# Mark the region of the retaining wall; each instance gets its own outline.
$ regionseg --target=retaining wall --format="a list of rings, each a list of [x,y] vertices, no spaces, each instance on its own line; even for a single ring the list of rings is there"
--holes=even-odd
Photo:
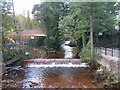
[[[105,66],[107,70],[111,71],[114,75],[116,75],[120,77],[120,59],[118,58],[106,55],[103,55],[102,53],[102,59],[99,61],[98,61],[101,65]]]

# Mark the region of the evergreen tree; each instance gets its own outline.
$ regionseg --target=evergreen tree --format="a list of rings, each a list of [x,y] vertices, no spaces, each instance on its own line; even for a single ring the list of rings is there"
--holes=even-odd
[[[62,19],[59,23],[60,32],[62,33],[61,39],[67,38],[68,39],[76,41],[77,40],[80,38],[82,38],[83,46],[85,46],[86,42],[86,33],[89,33],[90,31],[90,17],[92,14],[92,25],[94,26],[92,26],[94,34],[94,37],[98,39],[99,33],[104,33],[108,34],[106,33],[112,34],[115,30],[114,31],[115,17],[115,3],[102,3],[98,2],[92,3],[80,3],[82,2],[78,3],[79,2],[75,3],[71,2],[72,3],[68,3],[69,8],[70,10],[69,9],[69,14]]]
[[[60,42],[59,39],[60,41],[59,36],[60,36],[58,27],[58,23],[61,17],[62,19],[63,17],[66,13],[67,11],[64,9],[67,8],[64,4],[65,3],[59,2],[45,2],[43,3],[39,5],[39,4],[34,6],[33,11],[34,12],[32,12],[36,21],[38,22],[39,26],[45,28],[47,33],[47,38],[45,39],[45,43],[48,47],[56,49],[58,49],[60,44],[58,43]]]

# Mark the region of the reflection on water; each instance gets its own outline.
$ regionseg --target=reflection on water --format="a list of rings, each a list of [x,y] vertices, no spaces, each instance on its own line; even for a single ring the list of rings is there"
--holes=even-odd
[[[12,68],[9,72],[3,75],[3,80],[13,80],[14,83],[8,83],[12,85],[10,86],[8,84],[4,83],[3,84],[4,87],[13,87],[15,86],[15,82],[18,87],[21,86],[19,87],[30,88],[59,88],[59,87],[64,88],[87,88],[85,87],[90,88],[98,88],[93,84],[92,83],[93,78],[90,73],[91,72],[87,72],[88,70],[88,68],[80,67],[76,68],[70,67],[51,67],[53,68],[47,67],[48,68],[40,67],[29,67],[29,64],[24,64],[26,65],[24,67],[20,68],[18,67],[17,69],[13,69]],[[14,75],[16,76],[12,77],[11,70],[12,70],[12,73],[14,70]],[[17,85],[17,82],[21,82],[19,84],[21,85]],[[27,68],[26,66],[27,65]]]
[[[29,87],[40,88],[47,88],[45,87],[52,88],[58,87],[69,88],[83,88],[85,86],[91,88],[91,87],[93,88],[97,87],[92,84],[92,80],[91,76],[88,73],[84,75],[82,74],[85,73],[86,70],[82,68],[76,68],[78,69],[72,68],[25,68],[25,73],[24,78],[21,79],[23,79],[22,82],[23,82],[22,84],[23,86],[21,87],[31,88]],[[20,78],[16,76],[17,77],[13,77],[16,78],[16,80],[14,81],[18,80],[17,78]],[[35,84],[37,85],[34,85]]]

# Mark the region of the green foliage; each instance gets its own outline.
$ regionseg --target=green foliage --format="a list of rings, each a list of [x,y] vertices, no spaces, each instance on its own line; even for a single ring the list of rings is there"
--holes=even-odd
[[[4,52],[3,55],[3,61],[7,61],[13,59],[17,56],[17,52],[11,51],[12,52],[8,51],[10,52]]]
[[[60,36],[58,26],[59,19],[63,17],[65,13],[64,14],[65,10],[65,6],[64,3],[60,2],[43,2],[43,3],[35,5],[32,12],[34,16],[35,19],[40,27],[45,28],[45,29],[47,33],[47,38],[45,40],[45,44],[50,48],[58,49],[59,47],[60,40],[59,37]]]
[[[27,30],[35,29],[39,29],[39,27],[37,25],[35,20],[30,18],[29,13],[28,11],[28,16],[26,17],[23,15],[17,15],[16,18],[19,25],[19,30],[24,30],[29,29]]]
[[[31,59],[32,57],[32,55],[30,53],[26,55],[26,53],[25,55],[26,51],[21,49],[17,50],[10,50],[6,49],[9,51],[3,53],[3,60],[4,62],[9,60],[16,59],[20,59],[24,60],[27,59]]]
[[[39,52],[41,56],[41,58],[44,58],[46,56],[46,52],[42,47],[39,51]]]
[[[30,46],[38,48],[39,47],[44,45],[44,42],[45,38],[43,37],[44,38],[39,38],[31,39],[27,40],[27,45]]]
[[[75,23],[76,25],[74,18],[73,20],[74,16],[72,15],[68,15],[70,16],[65,16],[64,19],[63,19],[59,22],[59,26],[60,30],[59,30],[61,35],[60,39],[61,37],[61,41],[62,40],[68,39],[74,41],[74,40],[76,36],[75,35],[76,30]]]
[[[10,12],[9,9],[11,8],[7,8],[7,5],[9,5],[5,2],[4,1],[1,5],[2,9],[2,23],[1,21],[2,25],[2,31],[1,29],[2,33],[2,44],[4,45],[2,45],[4,49],[5,44],[9,42],[13,42],[15,41],[11,38],[11,34],[14,30],[15,31],[14,25],[14,21],[13,17]]]
[[[104,80],[107,80],[107,83],[111,84],[110,83],[112,84],[113,82],[114,84],[119,82],[118,78],[116,78],[116,76],[104,66],[102,66],[99,68],[103,70],[104,77],[105,76]]]
[[[81,60],[86,62],[91,60],[91,56],[90,43],[89,43],[84,47],[83,47],[81,52],[79,54],[80,59],[81,57]]]
[[[24,60],[31,59],[32,57],[32,55],[29,51],[27,55],[26,52],[26,51],[22,49],[21,49],[17,52],[17,56],[16,57],[21,59]]]
[[[42,27],[46,29],[47,33],[47,37],[45,40],[45,44],[50,48],[54,48],[54,49],[58,48],[61,41],[68,40],[75,42],[80,40],[81,38],[82,40],[83,48],[85,48],[85,51],[82,52],[87,52],[86,45],[89,38],[90,26],[90,16],[92,15],[93,18],[92,19],[93,27],[92,25],[93,30],[94,38],[96,42],[99,36],[99,33],[103,33],[103,35],[107,35],[108,34],[112,35],[115,31],[114,26],[116,19],[116,7],[114,2],[111,3],[107,2],[104,3],[100,2],[86,3],[85,1],[84,3],[78,2],[63,3],[61,2],[43,2],[43,3],[35,5],[32,12],[34,16],[34,18],[40,27]],[[88,54],[86,55],[89,55],[89,51]],[[88,36],[87,34],[88,32]],[[89,59],[88,57],[87,59]]]
[[[12,16],[4,15],[2,15],[2,30],[3,42],[5,38],[6,39],[11,39],[11,32],[15,31],[14,30],[14,25]],[[8,21],[9,21],[9,22],[8,23]]]
[[[80,57],[82,61],[86,62],[90,62],[92,58],[91,56],[91,46],[89,41],[86,46],[81,49],[83,50],[79,53],[79,57]],[[93,56],[94,58],[93,59],[96,61],[101,59],[101,55],[94,50]]]
[[[112,35],[116,30],[115,31],[114,26],[116,19],[116,11],[115,7],[116,9],[115,3],[99,3],[101,2],[97,3],[98,2],[94,3],[80,3],[76,2],[78,3],[70,2],[72,3],[68,3],[69,11],[67,15],[61,19],[59,23],[59,27],[61,35],[60,39],[63,40],[68,39],[74,41],[79,40],[79,38],[82,38],[83,48],[87,42],[86,41],[87,38],[85,34],[86,32],[90,32],[90,15],[94,16],[93,17],[92,20],[93,26],[94,38],[97,39],[99,35],[99,32],[108,34]]]

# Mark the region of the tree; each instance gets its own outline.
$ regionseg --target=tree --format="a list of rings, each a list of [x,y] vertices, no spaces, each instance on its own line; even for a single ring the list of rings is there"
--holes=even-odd
[[[63,4],[65,3],[59,2],[43,2],[45,3],[35,5],[33,9],[33,12],[32,12],[36,21],[37,21],[40,27],[45,28],[45,29],[47,33],[47,38],[45,39],[45,43],[48,47],[52,48],[57,49],[59,48],[60,38],[59,40],[60,33],[59,35],[58,23],[61,17],[62,18],[66,13],[66,8],[65,10],[66,6]]]
[[[86,16],[82,14],[84,13],[81,13],[84,11],[81,9],[83,5],[81,4],[83,3],[69,3],[68,6],[69,6],[69,10],[68,15],[63,18],[59,23],[59,26],[62,37],[61,35],[61,39],[68,39],[74,42],[76,41],[80,38],[82,38],[83,44],[83,48],[85,45],[86,41],[85,37],[85,33],[87,30],[88,26],[88,22]]]
[[[15,31],[14,30],[14,21],[11,13],[10,12],[8,7],[6,7],[7,3],[5,2],[3,2],[2,7],[2,32],[3,46],[6,40],[13,41],[11,38],[11,32]],[[9,22],[8,23],[8,21],[9,21]]]
[[[19,22],[20,28],[21,30],[25,30],[26,28],[27,18],[22,15],[17,15],[16,17],[18,24]]]
[[[73,3],[68,3],[69,9],[70,9],[68,13],[70,13],[62,19],[59,24],[60,31],[62,34],[62,40],[63,38],[67,38],[71,39],[72,38],[74,40],[78,40],[76,39],[82,38],[83,46],[85,46],[86,39],[85,38],[87,32],[90,32],[90,26],[91,28],[90,21],[91,23],[90,17],[92,14],[92,25],[94,26],[92,26],[94,34],[94,39],[97,38],[98,38],[100,31],[101,33],[105,33],[108,34],[106,33],[112,34],[115,30],[114,31],[115,15],[115,3],[99,3],[101,2],[97,3],[75,3],[71,2]],[[72,34],[69,33],[71,32]]]
[[[23,30],[30,29],[28,30],[34,29],[38,29],[40,27],[37,27],[35,23],[36,23],[35,20],[30,18],[29,13],[28,11],[28,16],[26,17],[22,15],[17,15],[16,17],[18,24],[19,22],[20,28],[18,29]]]

